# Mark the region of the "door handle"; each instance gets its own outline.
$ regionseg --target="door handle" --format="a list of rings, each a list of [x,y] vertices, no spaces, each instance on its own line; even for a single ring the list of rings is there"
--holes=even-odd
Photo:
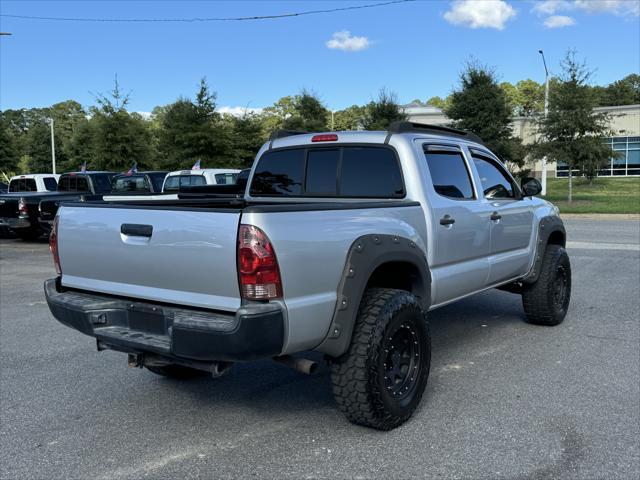
[[[121,233],[124,235],[151,238],[153,230],[153,225],[133,224],[121,224]]]
[[[493,212],[490,218],[492,221],[496,221],[501,219],[503,217],[497,212]]]
[[[440,224],[446,226],[451,225],[455,223],[455,219],[451,217],[451,216],[447,214],[442,218],[440,220]]]

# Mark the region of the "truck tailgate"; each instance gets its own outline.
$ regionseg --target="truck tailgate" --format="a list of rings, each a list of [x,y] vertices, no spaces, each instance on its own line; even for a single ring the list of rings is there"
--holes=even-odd
[[[240,298],[236,262],[236,240],[241,211],[236,209],[199,209],[111,206],[107,205],[93,206],[68,205],[59,209],[58,242],[63,286],[116,295],[212,309],[233,311],[240,307]]]

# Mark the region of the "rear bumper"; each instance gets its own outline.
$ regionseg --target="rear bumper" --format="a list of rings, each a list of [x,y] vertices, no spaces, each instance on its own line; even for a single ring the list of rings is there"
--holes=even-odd
[[[241,307],[235,314],[222,313],[142,302],[88,292],[61,289],[58,279],[49,279],[44,285],[47,302],[54,317],[63,324],[97,339],[99,347],[112,349],[130,353],[155,353],[168,358],[187,359],[202,361],[244,361],[277,356],[283,350],[284,334],[284,313],[277,304],[252,304]]]
[[[0,226],[6,227],[14,229],[27,228],[31,227],[31,223],[29,218],[13,217],[0,217]]]

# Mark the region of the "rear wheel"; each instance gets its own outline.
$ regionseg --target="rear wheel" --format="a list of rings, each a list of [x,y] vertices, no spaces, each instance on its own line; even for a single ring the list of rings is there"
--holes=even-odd
[[[536,282],[530,285],[525,285],[522,293],[523,305],[527,321],[534,324],[551,326],[560,324],[565,318],[570,301],[571,289],[571,270],[569,258],[566,251],[562,246],[550,244],[546,248],[543,259],[540,274]]]
[[[418,405],[425,389],[429,373],[431,350],[429,329],[425,315],[416,298],[408,292],[400,290],[375,288],[367,290],[361,304],[350,347],[345,354],[333,362],[331,374],[334,396],[340,409],[351,422],[382,430],[393,429],[408,420]]]
[[[184,380],[200,378],[211,374],[208,372],[187,367],[181,365],[171,364],[172,365],[154,366],[144,366],[150,371],[158,375],[174,379],[182,379]]]

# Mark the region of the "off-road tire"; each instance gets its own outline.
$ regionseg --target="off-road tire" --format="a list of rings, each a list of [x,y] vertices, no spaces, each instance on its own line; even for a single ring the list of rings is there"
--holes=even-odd
[[[340,409],[353,423],[381,430],[390,430],[397,427],[409,419],[418,405],[426,387],[430,368],[431,344],[427,318],[418,301],[412,294],[403,290],[372,288],[366,291],[360,305],[357,319],[348,351],[331,363],[331,376],[334,397]],[[399,367],[400,362],[410,362]]]
[[[145,366],[148,370],[158,375],[173,379],[188,380],[203,377],[210,374],[208,372],[187,367],[180,365],[170,364],[172,365],[158,366]]]
[[[526,320],[530,323],[540,325],[552,326],[560,324],[565,318],[569,306],[571,291],[571,270],[569,258],[566,251],[562,246],[550,244],[546,247],[539,276],[535,283],[524,286],[522,297]]]

